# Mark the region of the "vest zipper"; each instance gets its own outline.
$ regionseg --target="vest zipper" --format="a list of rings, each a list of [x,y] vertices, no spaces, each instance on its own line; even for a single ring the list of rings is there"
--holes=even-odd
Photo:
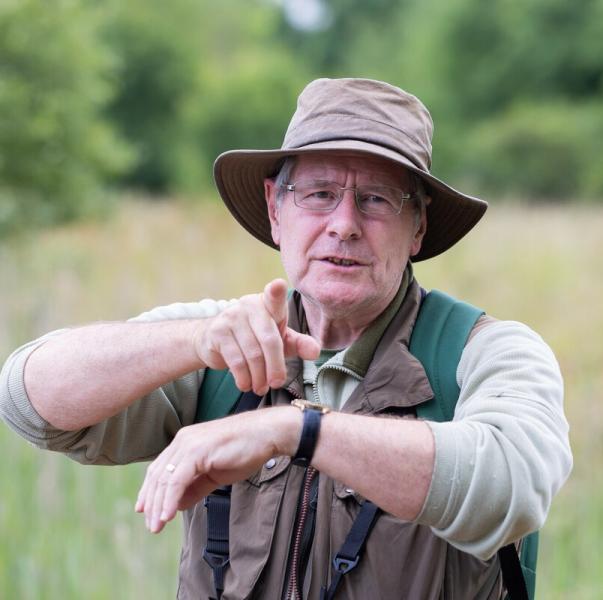
[[[302,600],[302,593],[303,573],[300,572],[300,566],[305,563],[304,559],[309,547],[310,537],[306,534],[308,517],[312,495],[312,484],[317,474],[316,469],[310,466],[306,470],[302,489],[301,500],[298,510],[295,528],[293,538],[293,544],[290,552],[289,563],[287,567],[288,581],[285,595],[284,596],[285,600]]]
[[[312,486],[312,482],[317,473],[316,469],[310,466],[306,470],[301,495],[296,514],[296,522],[292,538],[293,544],[290,549],[285,575],[285,585],[282,596],[283,600],[301,600],[301,589],[299,578],[300,576],[299,569],[303,552],[302,541],[304,541],[304,530],[311,498],[310,497]],[[297,390],[290,386],[285,389],[295,398],[304,399]]]

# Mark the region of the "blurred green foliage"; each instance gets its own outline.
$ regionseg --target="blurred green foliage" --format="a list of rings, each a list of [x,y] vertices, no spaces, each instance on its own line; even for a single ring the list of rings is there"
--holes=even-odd
[[[136,149],[136,161],[122,178],[122,183],[160,192],[166,191],[177,182],[178,162],[183,153],[189,151],[191,138],[195,135],[195,123],[190,121],[189,108],[192,101],[202,94],[199,68],[201,60],[205,58],[203,33],[199,26],[204,20],[203,4],[193,0],[181,0],[167,5],[159,0],[132,0],[127,2],[115,2],[111,13],[107,18],[103,39],[119,58],[114,78],[116,92],[109,103],[107,112],[118,131]]]
[[[22,224],[51,223],[92,214],[107,206],[107,186],[137,188],[154,194],[207,192],[211,183],[211,164],[219,152],[236,147],[278,147],[300,90],[312,78],[323,76],[363,76],[383,79],[416,93],[429,107],[435,120],[434,173],[475,194],[565,200],[603,198],[603,176],[600,169],[603,85],[603,0],[400,0],[318,0],[302,3],[291,0],[174,0],[168,4],[157,0],[4,0],[0,6],[0,234]],[[318,10],[313,21],[307,19],[311,7]]]
[[[115,135],[112,126],[103,115],[105,105],[112,92],[108,77],[114,67],[113,57],[108,47],[98,41],[99,13],[81,3],[65,0],[51,0],[44,2],[33,0],[4,1],[0,7],[0,234],[11,228],[34,224],[46,224],[98,213],[106,204],[106,199],[99,199],[99,187],[111,176],[127,167],[131,156],[126,145]]]
[[[600,198],[603,191],[603,171],[596,166],[603,154],[603,106],[599,104],[573,104],[559,101],[515,105],[476,127],[467,140],[467,148],[472,150],[465,160],[466,173],[471,173],[481,188],[497,194],[502,190],[516,198],[531,196],[535,200],[573,200],[577,197],[588,198]]]

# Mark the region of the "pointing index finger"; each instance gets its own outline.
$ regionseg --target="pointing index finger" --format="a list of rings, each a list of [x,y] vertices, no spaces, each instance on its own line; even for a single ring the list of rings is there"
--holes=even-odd
[[[281,279],[275,279],[267,284],[264,289],[263,297],[266,308],[278,326],[279,330],[283,335],[287,320],[287,284],[285,280]]]

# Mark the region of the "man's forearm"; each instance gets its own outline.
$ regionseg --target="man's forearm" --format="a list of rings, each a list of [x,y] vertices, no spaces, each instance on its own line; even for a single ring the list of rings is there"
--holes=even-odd
[[[177,509],[188,509],[218,486],[240,481],[252,474],[271,456],[295,455],[302,427],[302,415],[298,409],[289,405],[246,412],[233,416],[182,428],[173,441],[154,462],[148,470],[136,503],[136,510],[145,513],[147,525],[152,532],[160,532],[166,522],[174,518]],[[323,417],[319,439],[311,464],[320,471],[352,488],[375,503],[384,510],[404,520],[416,519],[424,503],[431,481],[434,462],[434,441],[429,427],[422,421],[373,417],[332,412]]]
[[[196,353],[192,342],[194,333],[201,324],[198,320],[179,320],[153,323],[98,323],[71,330],[50,338],[33,352],[25,366],[24,381],[28,396],[36,411],[53,426],[65,430],[75,430],[97,423],[117,413],[152,390],[187,373],[204,367]]]
[[[25,367],[23,378],[28,400],[42,418],[60,430],[76,430],[99,422],[114,415],[147,393],[190,372],[207,367],[218,369],[229,368],[242,392],[251,389],[262,396],[270,386],[281,386],[286,374],[285,357],[295,355],[308,359],[317,357],[320,349],[316,341],[287,327],[287,283],[278,279],[267,284],[263,293],[246,295],[214,316],[200,319],[180,319],[148,322],[102,323],[71,330],[52,337],[33,351]]]
[[[404,520],[413,520],[421,511],[431,483],[434,461],[434,440],[430,429],[424,422],[407,419],[396,419],[351,415],[334,412],[323,416],[320,435],[312,463],[319,471],[343,483],[377,504],[384,510]]]

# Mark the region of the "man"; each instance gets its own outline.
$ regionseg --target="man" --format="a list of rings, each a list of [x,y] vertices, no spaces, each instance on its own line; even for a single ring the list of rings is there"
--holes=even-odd
[[[237,220],[262,242],[279,249],[294,294],[288,301],[286,281],[273,280],[260,292],[229,303],[205,302],[159,308],[127,323],[106,323],[57,332],[23,347],[9,358],[2,372],[2,413],[9,424],[37,446],[63,451],[83,463],[115,464],[152,459],[135,504],[150,530],[157,533],[181,510],[185,511],[185,533],[178,598],[500,598],[504,592],[496,551],[542,526],[553,497],[569,474],[572,462],[562,404],[562,382],[556,361],[540,337],[523,325],[482,316],[472,329],[455,374],[460,390],[453,421],[440,423],[415,418],[418,409],[435,395],[422,365],[407,349],[424,294],[413,276],[411,263],[441,254],[465,235],[485,213],[486,203],[457,192],[430,174],[432,121],[425,107],[413,96],[385,83],[362,79],[320,80],[305,87],[280,150],[227,152],[216,160],[215,177],[221,196]],[[239,390],[261,396],[260,408],[196,424],[198,391],[209,369],[229,369]],[[378,507],[364,529],[360,564],[343,576],[332,571],[330,563],[360,519],[361,505]],[[224,503],[222,525],[208,512],[213,498]],[[291,400],[306,397],[332,409],[324,412]],[[224,542],[223,554],[207,552],[212,539]],[[230,495],[221,492],[202,502],[213,490],[233,483]]]

